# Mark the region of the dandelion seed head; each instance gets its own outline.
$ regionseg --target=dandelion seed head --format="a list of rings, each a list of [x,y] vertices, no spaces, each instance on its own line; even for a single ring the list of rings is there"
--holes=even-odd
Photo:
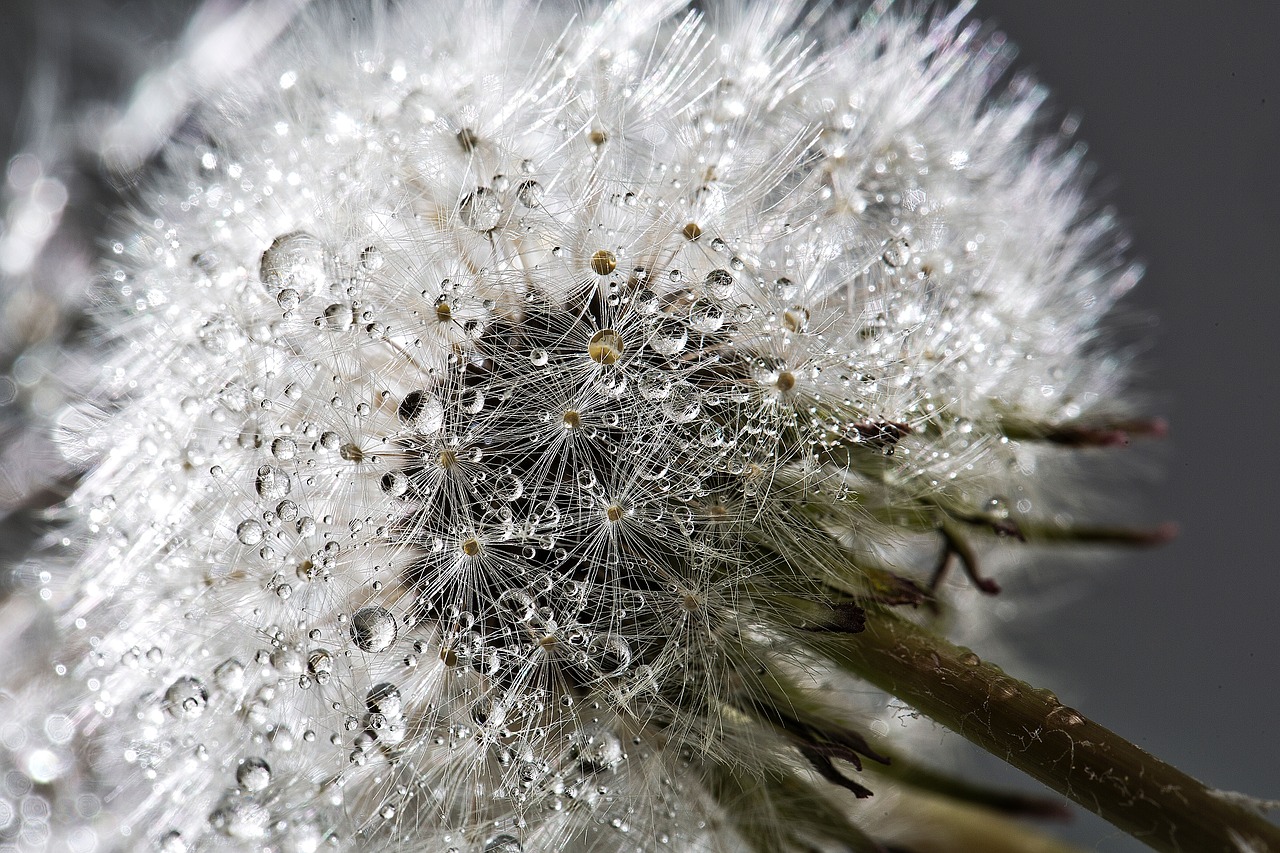
[[[1108,222],[1084,218],[1077,156],[1031,136],[1038,89],[991,101],[987,87],[1006,61],[956,15],[909,13],[796,29],[801,8],[728,5],[704,17],[674,3],[639,0],[592,7],[581,19],[507,3],[467,3],[446,11],[414,3],[353,28],[317,12],[196,109],[194,134],[169,140],[107,258],[97,322],[113,349],[98,390],[67,423],[69,454],[96,460],[70,500],[78,546],[59,616],[69,637],[64,695],[91,750],[85,790],[109,790],[118,824],[166,850],[446,849],[464,851],[735,849],[745,831],[724,792],[723,769],[764,764],[805,772],[762,704],[769,671],[823,672],[798,603],[873,596],[890,569],[923,584],[929,574],[888,559],[901,541],[933,542],[945,521],[998,532],[1052,500],[1053,485],[1030,473],[1046,451],[1014,435],[1112,413],[1119,363],[1084,359],[1107,307],[1134,279]]]

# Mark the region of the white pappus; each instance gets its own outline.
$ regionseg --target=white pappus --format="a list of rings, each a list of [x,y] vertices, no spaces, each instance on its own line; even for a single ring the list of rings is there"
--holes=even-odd
[[[35,584],[58,631],[49,663],[4,679],[3,715],[30,735],[0,745],[0,765],[36,778],[48,809],[0,829],[14,849],[183,850],[612,851],[877,850],[913,819],[911,800],[886,794],[890,818],[852,801],[895,784],[852,768],[914,749],[873,735],[872,721],[894,712],[824,657],[813,637],[859,631],[865,606],[913,609],[921,620],[964,594],[935,583],[954,561],[984,593],[999,589],[977,564],[986,540],[1141,540],[1162,534],[1073,523],[1079,493],[1071,451],[1160,428],[1131,414],[1122,396],[1126,361],[1107,352],[1099,322],[1140,275],[1111,219],[1091,206],[1071,133],[1040,135],[1042,88],[1020,77],[995,94],[1011,53],[961,9],[811,9],[808,4],[623,0],[572,8],[504,1],[322,4],[264,25],[263,49],[228,67],[165,138],[111,229],[92,312],[97,338],[67,359],[100,362],[95,381],[61,416],[63,454],[78,473]]]

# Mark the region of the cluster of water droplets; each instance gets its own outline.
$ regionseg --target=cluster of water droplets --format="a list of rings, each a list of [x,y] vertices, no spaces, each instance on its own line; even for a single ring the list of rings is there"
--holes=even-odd
[[[851,97],[846,78],[823,79],[781,19],[724,33],[726,48],[702,49],[712,34],[694,19],[652,28],[653,4],[629,3],[546,50],[516,38],[506,51],[466,44],[465,35],[497,24],[472,8],[436,46],[363,52],[356,66],[293,67],[296,45],[261,72],[274,82],[223,128],[210,108],[207,141],[173,149],[173,169],[111,253],[112,326],[126,352],[107,369],[102,414],[79,440],[102,460],[75,498],[88,540],[64,617],[75,638],[57,660],[86,719],[78,740],[115,803],[102,836],[142,838],[164,850],[433,849],[493,853],[554,849],[692,849],[718,808],[696,782],[702,754],[728,754],[716,738],[739,723],[722,703],[783,611],[769,594],[814,592],[830,579],[810,536],[880,538],[888,521],[872,509],[984,498],[1011,470],[973,470],[977,451],[995,442],[987,386],[1059,346],[1062,337],[1019,344],[1011,321],[1060,296],[1001,295],[992,224],[1011,209],[983,210],[984,179],[971,177],[974,71],[961,75],[947,128]],[[928,52],[911,20],[857,35],[835,55],[911,68]],[[989,192],[1016,201],[1032,191],[1002,184]],[[969,59],[962,36],[947,50]]]

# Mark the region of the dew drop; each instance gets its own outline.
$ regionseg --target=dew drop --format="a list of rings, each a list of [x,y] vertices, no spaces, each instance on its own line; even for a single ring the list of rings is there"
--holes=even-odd
[[[714,301],[701,299],[694,302],[689,311],[689,327],[695,331],[705,334],[710,334],[718,331],[723,326],[725,318],[723,308]]]
[[[365,699],[366,708],[370,714],[380,714],[391,721],[400,718],[403,713],[403,701],[401,692],[396,685],[388,682],[381,682],[373,686],[367,691]]]
[[[619,361],[625,349],[622,337],[613,329],[607,328],[597,331],[591,338],[588,345],[588,355],[593,361],[605,365],[612,365]]]
[[[802,333],[806,331],[809,325],[810,319],[810,313],[808,309],[799,305],[794,305],[783,312],[783,324],[788,330],[798,333]]]
[[[681,352],[687,343],[688,337],[687,327],[677,319],[670,317],[664,317],[656,323],[649,341],[650,347],[656,352],[663,355],[673,356]]]
[[[401,421],[411,425],[417,430],[425,434],[431,434],[439,431],[443,425],[445,412],[444,405],[439,399],[425,391],[413,391],[405,395],[398,408],[398,415]]]
[[[236,772],[237,785],[246,791],[255,793],[264,790],[269,784],[271,780],[271,770],[269,764],[261,757],[251,757],[243,760]]]
[[[207,705],[208,693],[200,680],[190,676],[185,676],[173,682],[167,690],[164,697],[164,705],[169,714],[176,718],[189,720],[201,717]]]
[[[390,496],[397,497],[404,495],[408,491],[409,481],[406,475],[401,471],[391,471],[383,475],[380,484],[383,491]]]
[[[482,389],[476,388],[465,392],[462,396],[459,404],[462,411],[467,414],[478,414],[484,410],[486,403],[486,397],[485,393]]]
[[[579,757],[581,762],[588,771],[600,771],[614,768],[623,760],[624,752],[621,740],[611,732],[599,732],[591,737]]]
[[[398,635],[398,628],[394,615],[386,609],[378,606],[369,606],[356,611],[351,618],[349,629],[352,640],[360,650],[373,653],[386,651],[394,644]]]
[[[542,186],[535,180],[522,180],[517,186],[516,191],[516,197],[519,203],[529,208],[535,208],[541,206],[544,192]]]
[[[666,399],[671,390],[671,380],[667,372],[657,369],[650,369],[641,376],[637,384],[637,388],[641,396],[646,400],[659,401]]]
[[[909,242],[906,238],[899,236],[890,240],[883,251],[882,258],[885,264],[891,268],[897,268],[907,264],[911,257],[911,247]]]
[[[514,836],[507,834],[500,834],[492,837],[485,842],[482,853],[524,853],[524,848],[520,841]]]
[[[735,281],[733,276],[729,271],[722,269],[714,269],[704,278],[703,287],[707,294],[717,299],[724,299],[729,297],[733,292]]]
[[[605,276],[614,272],[617,266],[617,256],[612,252],[606,249],[602,249],[595,252],[590,259],[590,265],[593,272],[600,276]]]
[[[498,195],[492,190],[486,187],[477,187],[474,191],[465,196],[459,204],[459,215],[466,226],[480,232],[492,231],[499,223],[502,213],[502,207]]]
[[[244,685],[245,667],[239,660],[232,658],[224,661],[215,668],[213,675],[215,684],[221,689],[233,693],[243,689]]]
[[[687,381],[682,380],[673,384],[669,396],[662,402],[662,409],[668,416],[678,423],[686,423],[696,418],[699,414],[701,405],[700,394],[696,388]]]
[[[315,237],[303,231],[297,231],[278,236],[262,255],[260,265],[260,279],[271,294],[278,296],[283,289],[293,289],[302,298],[315,293],[325,282],[326,255],[323,247]]]
[[[262,525],[254,520],[250,519],[242,522],[237,528],[236,532],[237,538],[242,544],[251,546],[261,543],[265,534]]]
[[[187,853],[189,848],[184,838],[180,832],[176,830],[171,830],[163,835],[160,839],[159,846],[161,853]]]
[[[509,502],[518,500],[524,493],[523,481],[514,474],[509,473],[500,476],[497,480],[495,487],[495,493],[498,498]]]
[[[375,272],[379,270],[383,267],[385,260],[381,250],[375,246],[368,246],[361,252],[360,261],[360,267],[367,272]]]
[[[282,437],[274,439],[271,446],[272,455],[277,459],[281,461],[287,461],[292,459],[296,456],[297,448],[297,444],[295,440],[291,438]]]
[[[255,483],[255,487],[259,496],[265,500],[272,501],[277,501],[287,496],[291,490],[291,482],[288,474],[278,467],[268,465],[264,465],[258,468]],[[241,541],[245,544],[254,544],[246,541],[241,536]]]
[[[256,840],[265,837],[270,820],[270,814],[265,806],[248,799],[235,799],[222,805],[210,815],[209,822],[214,829],[225,836],[239,840]]]

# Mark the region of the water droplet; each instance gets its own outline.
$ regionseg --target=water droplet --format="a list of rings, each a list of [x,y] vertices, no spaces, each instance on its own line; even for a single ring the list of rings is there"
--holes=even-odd
[[[208,700],[208,694],[203,684],[199,679],[186,675],[172,683],[165,693],[164,700],[165,709],[174,717],[188,720],[197,718],[203,714]]]
[[[386,651],[394,644],[398,635],[398,628],[394,615],[383,607],[371,606],[356,611],[351,618],[349,629],[352,640],[360,650],[373,653]]]
[[[237,528],[236,532],[237,538],[242,544],[251,546],[261,543],[264,537],[265,532],[261,524],[254,520],[250,519],[242,522]]]
[[[425,391],[413,391],[405,395],[398,408],[398,415],[401,421],[409,424],[422,433],[431,434],[439,431],[443,425],[445,412],[443,403],[433,395]]]
[[[477,231],[484,232],[493,230],[499,223],[502,213],[502,206],[498,195],[492,190],[486,187],[477,187],[474,191],[465,196],[459,204],[459,214],[464,224]]]
[[[703,423],[699,430],[699,439],[702,444],[707,447],[716,447],[722,445],[724,438],[724,432],[722,427],[718,424],[712,421],[708,421]]]
[[[783,324],[788,330],[798,333],[802,333],[806,331],[809,325],[810,319],[810,313],[808,309],[799,305],[794,305],[784,311],[783,318]]]
[[[797,287],[791,279],[784,277],[780,277],[774,281],[774,291],[775,295],[784,300],[790,301],[795,298],[798,291]]]
[[[498,608],[510,618],[520,622],[526,622],[533,618],[536,608],[536,603],[530,595],[521,590],[508,589],[503,591],[498,598]]]
[[[508,834],[500,834],[492,837],[485,842],[482,853],[524,853],[524,848],[520,841],[515,837]]]
[[[595,252],[590,259],[590,264],[591,268],[597,275],[604,276],[611,274],[617,268],[617,259],[615,254],[608,250],[602,249]]]
[[[295,457],[297,450],[297,444],[295,440],[291,438],[282,437],[274,439],[271,446],[272,455],[277,459],[283,461],[291,460]]]
[[[289,311],[296,309],[302,300],[297,290],[290,288],[283,288],[277,296],[277,303],[282,310]]]
[[[287,496],[291,490],[291,481],[288,474],[278,467],[268,465],[264,465],[258,468],[255,483],[255,487],[259,496],[265,500],[272,501],[277,501]],[[241,536],[241,541],[247,544],[254,544],[247,542]]]
[[[688,382],[682,380],[673,384],[668,398],[663,401],[662,408],[665,413],[678,423],[686,423],[696,418],[700,411],[701,402],[698,390]]]
[[[694,302],[689,311],[689,327],[695,331],[705,334],[710,334],[719,330],[724,324],[724,311],[720,304],[709,300],[700,299]]]
[[[185,840],[180,832],[176,830],[171,830],[163,835],[160,840],[159,846],[161,853],[187,853],[189,848]]]
[[[909,242],[905,237],[899,236],[892,239],[887,243],[882,255],[883,260],[888,267],[893,268],[900,267],[908,263],[911,257],[911,247]]]
[[[523,481],[516,474],[508,473],[500,476],[497,480],[495,486],[495,493],[498,498],[509,502],[518,500],[524,493]]]
[[[221,689],[233,693],[243,689],[244,683],[245,669],[242,663],[236,659],[232,658],[224,661],[215,668],[213,675],[215,684]]]
[[[654,401],[664,400],[670,394],[671,386],[671,380],[667,372],[657,369],[650,369],[641,376],[637,384],[637,388],[640,394],[644,399]]]
[[[1059,706],[1050,712],[1047,718],[1047,723],[1051,726],[1064,729],[1080,727],[1085,723],[1085,718],[1076,710],[1066,706]]]
[[[597,331],[591,338],[588,345],[588,355],[593,361],[605,365],[613,365],[621,358],[625,348],[622,338],[615,330],[607,328]]]
[[[270,293],[278,297],[282,290],[291,289],[297,292],[301,299],[316,293],[325,281],[326,254],[323,247],[315,237],[303,231],[296,231],[277,237],[261,257],[260,278]]]
[[[722,269],[714,269],[704,279],[703,286],[707,294],[717,299],[724,299],[729,297],[733,292],[735,281],[733,276],[729,271]]]
[[[271,770],[269,764],[261,757],[250,757],[242,761],[236,772],[236,780],[239,787],[249,792],[259,792],[267,788],[271,780]]]
[[[650,347],[659,354],[671,356],[678,354],[684,349],[688,339],[688,331],[686,326],[677,319],[670,317],[662,317],[655,325],[649,341]]]
[[[325,325],[330,329],[336,331],[343,331],[352,327],[355,322],[351,304],[336,303],[328,306],[324,311]]]
[[[403,715],[403,701],[401,692],[396,685],[388,682],[381,682],[371,687],[366,693],[365,702],[368,712],[372,714],[380,714],[389,719],[397,719]]]
[[[379,270],[383,267],[385,260],[381,250],[376,246],[368,246],[361,252],[360,261],[361,268],[366,272],[375,272]]]
[[[526,207],[531,208],[539,207],[542,203],[543,195],[544,194],[542,186],[535,180],[523,180],[517,185],[516,192],[517,201]]]
[[[484,390],[479,388],[475,388],[463,393],[459,404],[462,411],[468,414],[478,414],[484,410],[486,403],[486,396]]]
[[[409,485],[408,477],[401,471],[391,471],[383,475],[380,485],[383,491],[389,495],[396,497],[402,496],[408,491]]]
[[[264,837],[270,822],[270,813],[266,807],[250,799],[235,799],[223,804],[210,815],[209,822],[212,827],[221,834],[237,840],[256,840]]]
[[[603,731],[593,735],[580,753],[579,760],[587,770],[597,772],[614,768],[623,760],[624,752],[621,740],[611,732]]]
[[[546,366],[549,362],[549,353],[544,349],[539,348],[533,350],[530,354],[529,359],[531,364],[536,367]]]
[[[638,290],[633,298],[633,303],[638,313],[642,315],[651,315],[655,313],[660,309],[659,300],[656,294],[647,288],[642,288]]]

